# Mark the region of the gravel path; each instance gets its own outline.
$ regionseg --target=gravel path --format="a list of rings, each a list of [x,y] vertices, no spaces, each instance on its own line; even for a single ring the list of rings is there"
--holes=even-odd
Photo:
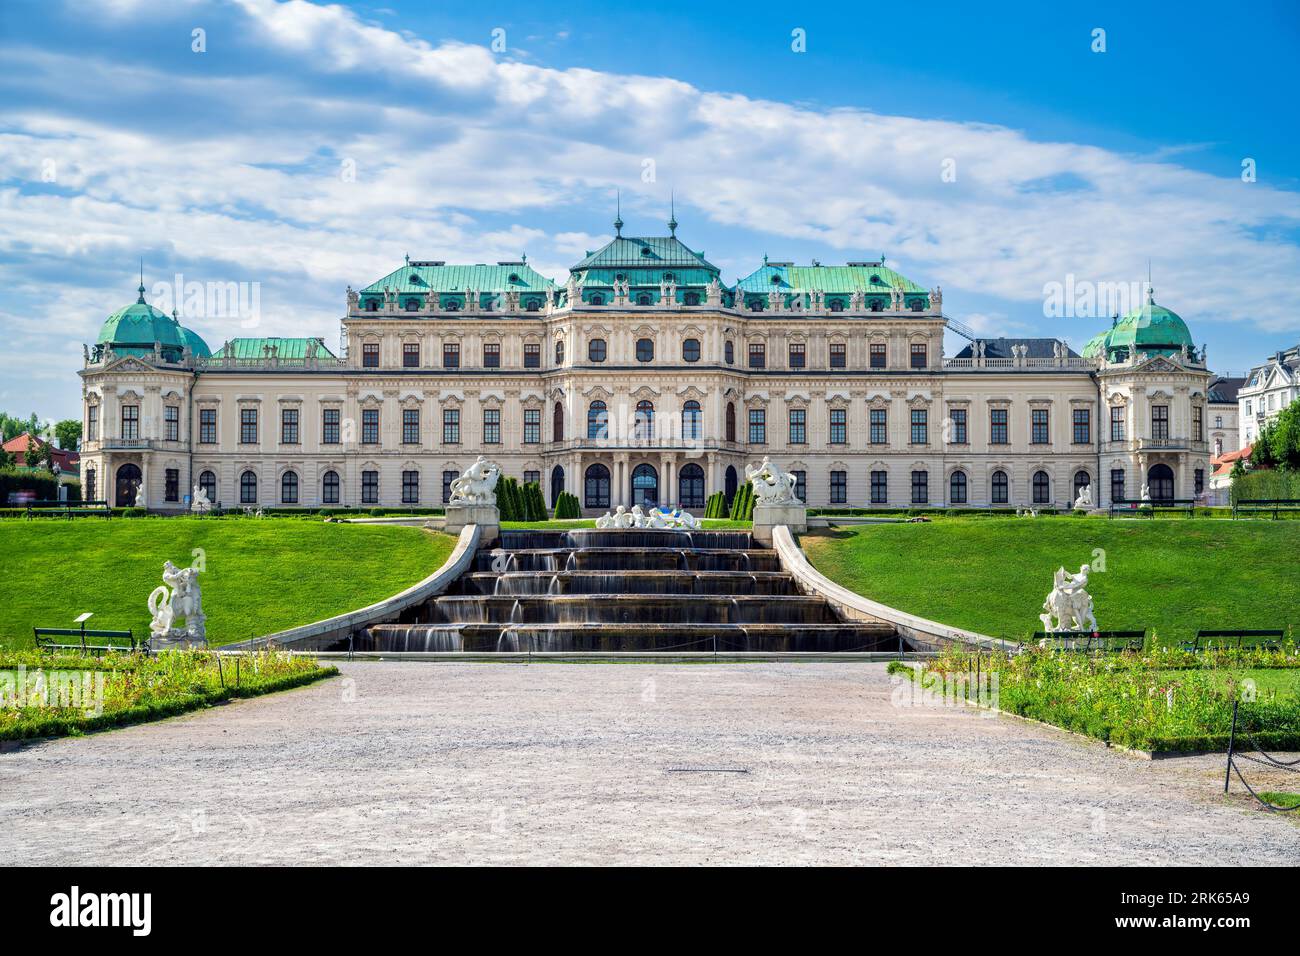
[[[344,678],[148,725],[0,752],[0,864],[672,863],[1143,864],[1300,864],[1300,826],[1222,794],[1222,757],[1146,762],[1047,728],[961,709],[898,705],[908,695],[876,664],[635,665],[354,663],[343,665]]]

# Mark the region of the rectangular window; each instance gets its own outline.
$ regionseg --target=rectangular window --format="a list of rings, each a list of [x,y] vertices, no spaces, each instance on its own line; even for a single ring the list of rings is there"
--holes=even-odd
[[[802,470],[795,470],[790,473],[796,477],[795,494],[800,501],[806,501],[806,471]]]
[[[523,442],[527,444],[540,443],[541,429],[541,409],[524,409],[523,418]]]
[[[91,468],[86,470],[85,497],[85,501],[90,502],[95,501],[97,473],[95,469]]]
[[[830,504],[842,504],[847,502],[847,472],[840,470],[834,470],[830,472]]]
[[[888,409],[870,409],[870,444],[887,444],[887,421]]]
[[[1004,445],[1009,443],[1009,432],[1008,423],[1009,413],[1007,409],[999,408],[990,409],[990,444]]]
[[[1031,410],[1031,444],[1048,444],[1050,439],[1049,432],[1049,413],[1047,409],[1036,408]]]
[[[164,410],[165,440],[173,442],[179,441],[179,406],[167,405]]]
[[[379,500],[379,479],[377,471],[368,470],[362,472],[362,494],[361,499],[363,504],[377,504]]]
[[[139,405],[122,405],[121,410],[121,439],[126,440],[137,440],[139,436]]]
[[[922,369],[927,367],[927,346],[923,343],[915,343],[911,345],[911,368],[918,369]]]
[[[380,438],[380,409],[362,409],[362,431],[361,440],[362,444],[379,444]]]
[[[1203,410],[1202,406],[1192,405],[1192,441],[1200,442],[1204,440],[1203,419]]]
[[[950,444],[964,445],[968,443],[967,434],[967,410],[962,408],[954,408],[950,410],[951,429]]]
[[[460,440],[460,411],[456,409],[444,409],[443,416],[443,444],[458,444]]]
[[[179,502],[179,469],[169,468],[165,470],[165,500],[168,502]]]
[[[765,409],[749,409],[749,436],[748,441],[752,444],[765,444],[766,439],[765,434]]]
[[[882,470],[871,471],[870,477],[871,479],[871,504],[886,504],[888,501],[888,476],[886,471]]]
[[[449,342],[443,344],[443,368],[458,368],[460,365],[460,347],[459,343]]]
[[[500,419],[500,409],[483,409],[483,443],[488,444],[499,444],[501,440]]]
[[[420,444],[420,414],[419,409],[402,409],[402,444]]]
[[[829,409],[829,440],[831,444],[847,444],[847,409]]]
[[[1194,490],[1196,495],[1200,495],[1204,492],[1205,480],[1204,482],[1205,474],[1204,469],[1198,468],[1194,470]]]
[[[258,440],[258,413],[256,408],[242,408],[240,412],[240,444],[256,444]]]
[[[217,440],[217,409],[204,408],[199,411],[199,423],[200,427],[199,442],[203,444],[215,444]]]
[[[765,343],[749,343],[749,368],[765,368]]]
[[[1110,409],[1110,418],[1111,422],[1110,431],[1110,440],[1114,442],[1120,442],[1125,440],[1125,408],[1122,406],[1112,406]]]
[[[801,368],[805,367],[806,361],[806,347],[804,343],[791,343],[789,346],[789,367],[794,368]]]
[[[322,444],[340,444],[340,410],[335,408],[327,408],[322,410]]]
[[[282,425],[281,444],[299,444],[299,410],[295,408],[282,408]]]
[[[1091,440],[1090,415],[1090,410],[1085,408],[1075,408],[1073,412],[1073,444],[1090,444]]]
[[[1121,468],[1111,470],[1110,474],[1111,492],[1111,501],[1121,501],[1125,499],[1125,470]]]
[[[407,470],[402,472],[402,503],[407,504],[415,504],[419,502],[419,471]]]
[[[499,368],[501,364],[501,352],[499,343],[485,343],[483,346],[483,368]]]
[[[911,471],[911,502],[914,504],[928,504],[928,472],[923,470]]]
[[[443,504],[449,503],[451,496],[451,483],[458,477],[458,473],[453,470],[446,470],[442,472],[442,494],[441,499]]]
[[[91,405],[87,407],[87,416],[86,437],[87,441],[98,441],[99,406],[95,405]]]
[[[806,409],[789,409],[789,444],[806,444]]]
[[[525,368],[534,369],[540,368],[540,344],[534,343],[525,343],[523,353]]]
[[[1151,405],[1151,438],[1158,440],[1167,440],[1169,436],[1169,417],[1167,405]]]
[[[883,369],[887,367],[887,347],[885,343],[871,343],[869,349],[870,368],[875,369]]]
[[[911,445],[923,445],[928,444],[928,409],[913,409],[910,416],[911,426]]]
[[[362,350],[362,366],[368,368],[375,368],[379,367],[379,347],[378,343],[363,343]]]
[[[540,485],[540,472],[535,470],[525,470],[523,473],[523,483],[526,485],[531,483]]]
[[[418,368],[420,365],[420,345],[417,343],[403,343],[403,367],[408,368]]]
[[[834,368],[845,368],[847,363],[846,354],[846,345],[843,343],[829,343],[829,367]]]

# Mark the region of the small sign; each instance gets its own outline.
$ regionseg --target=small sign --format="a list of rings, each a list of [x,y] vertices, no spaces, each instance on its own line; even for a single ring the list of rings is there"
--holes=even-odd
[[[83,623],[91,617],[92,617],[94,612],[86,612],[78,616],[73,622],[79,624]]]

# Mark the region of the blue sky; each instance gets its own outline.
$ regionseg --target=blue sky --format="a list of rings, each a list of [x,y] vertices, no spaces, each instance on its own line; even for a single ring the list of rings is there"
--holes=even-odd
[[[0,409],[55,418],[78,415],[80,353],[106,315],[134,297],[136,261],[143,256],[151,297],[179,272],[189,281],[256,284],[260,309],[251,318],[192,308],[185,317],[214,347],[233,335],[320,335],[335,344],[346,285],[366,285],[411,256],[480,263],[526,254],[541,271],[556,276],[610,234],[614,192],[622,191],[627,233],[663,233],[670,192],[676,192],[680,236],[736,278],[772,258],[835,262],[880,256],[923,286],[943,285],[945,311],[981,332],[1062,336],[1077,348],[1107,322],[1104,315],[1045,315],[1043,290],[1053,282],[1103,285],[1144,281],[1149,259],[1159,301],[1183,315],[1219,370],[1241,370],[1300,338],[1300,163],[1296,63],[1300,58],[1300,5],[1077,3],[864,5],[519,3],[354,5],[200,0],[16,1],[0,7],[0,260],[7,293],[0,301]],[[1093,52],[1095,29],[1105,30],[1105,52]],[[192,51],[194,29],[205,30],[203,52]],[[1242,181],[1245,159],[1254,160],[1255,182]],[[799,29],[807,50],[791,49]]]

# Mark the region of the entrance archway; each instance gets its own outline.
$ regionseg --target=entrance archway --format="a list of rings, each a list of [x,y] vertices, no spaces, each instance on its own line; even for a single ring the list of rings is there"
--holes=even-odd
[[[590,509],[608,508],[610,504],[610,471],[605,465],[597,463],[590,466],[586,469],[584,477],[584,507]]]
[[[553,468],[551,479],[551,508],[555,507],[560,494],[565,490],[565,475],[563,467],[558,465]]]
[[[734,466],[728,465],[725,471],[724,478],[724,492],[726,501],[729,507],[737,491],[738,481],[737,471]]]
[[[695,463],[687,463],[680,469],[678,503],[681,508],[702,508],[705,504],[705,475],[701,466]]]
[[[137,501],[138,490],[141,486],[142,474],[140,467],[132,463],[126,463],[119,467],[116,473],[115,505],[120,508],[134,507]]]
[[[631,497],[633,506],[639,505],[644,509],[656,506],[659,500],[658,491],[658,479],[657,470],[651,465],[644,463],[635,468],[632,473],[631,484]]]
[[[1150,495],[1153,501],[1166,501],[1174,499],[1174,475],[1172,470],[1167,464],[1157,463],[1150,468],[1148,474],[1148,483]]]

